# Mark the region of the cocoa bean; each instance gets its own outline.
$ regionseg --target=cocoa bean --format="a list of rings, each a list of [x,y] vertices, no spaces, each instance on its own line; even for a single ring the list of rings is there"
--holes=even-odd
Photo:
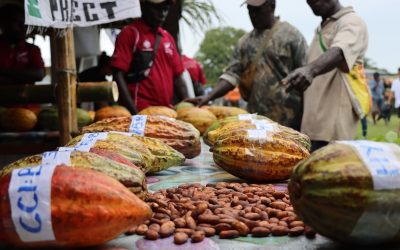
[[[217,215],[202,214],[198,216],[198,221],[204,223],[206,223],[214,225],[219,223],[220,219]]]
[[[178,218],[174,220],[175,226],[177,228],[182,228],[186,227],[186,220],[183,218]]]
[[[287,211],[278,211],[276,216],[278,219],[282,219],[286,217],[287,217],[288,213],[287,215]]]
[[[290,228],[296,227],[300,227],[298,226],[303,227],[304,227],[304,223],[301,221],[294,221],[289,224]]]
[[[251,233],[254,238],[255,237],[265,237],[269,235],[270,234],[270,230],[268,228],[264,227],[256,227],[251,230]]]
[[[174,243],[180,245],[186,243],[189,237],[186,233],[180,232],[174,234]]]
[[[148,226],[146,224],[142,224],[138,226],[136,230],[136,234],[141,235],[145,235],[148,229]]]
[[[220,223],[218,224],[214,227],[217,233],[219,233],[219,232],[228,230],[232,229],[232,225],[227,223]]]
[[[195,220],[190,216],[189,216],[185,218],[186,220],[186,226],[189,228],[194,230],[197,226]]]
[[[196,231],[192,234],[191,238],[191,242],[194,243],[200,242],[204,240],[205,236],[205,232],[201,231]]]
[[[150,224],[148,228],[149,230],[153,230],[157,232],[158,233],[159,232],[161,227],[160,226],[159,224],[153,223],[154,224]]]
[[[175,226],[174,222],[170,221],[166,222],[161,225],[160,231],[159,233],[162,238],[168,237],[173,234],[175,230]]]
[[[310,239],[311,239],[315,238],[316,234],[316,232],[311,228],[307,226],[305,226],[304,229],[305,236]]]
[[[272,235],[275,236],[283,236],[288,234],[288,228],[283,226],[278,226],[280,225],[272,227],[271,232]]]
[[[279,221],[278,224],[279,225],[286,227],[288,227],[288,224],[284,221]]]
[[[199,225],[196,229],[196,231],[203,231],[205,233],[206,237],[211,237],[215,235],[216,234],[216,230],[215,229],[211,227],[207,227],[201,226]]]
[[[285,193],[284,192],[276,191],[271,195],[273,195],[275,199],[281,199],[285,197]]]
[[[157,240],[159,237],[159,235],[157,231],[150,229],[148,230],[147,231],[145,237],[146,239],[151,240]]]
[[[226,231],[221,231],[219,235],[220,238],[223,239],[231,239],[236,238],[240,236],[239,232],[236,230],[224,230]]]
[[[244,223],[240,221],[237,221],[232,224],[232,226],[233,228],[238,231],[241,236],[246,236],[249,232],[250,230],[248,226]]]
[[[260,214],[256,213],[248,213],[244,215],[244,218],[251,220],[257,220],[261,218]]]
[[[174,232],[178,233],[179,232],[187,234],[190,238],[191,236],[194,232],[194,230],[187,228],[178,228],[174,230],[176,231]]]
[[[277,201],[273,201],[275,202],[271,202],[270,207],[273,208],[282,210],[286,210],[285,209],[287,205],[286,203]]]
[[[297,227],[294,227],[290,229],[289,230],[289,236],[298,236],[302,234],[303,234],[304,230],[304,227],[300,226],[295,226]]]
[[[270,228],[270,223],[267,221],[260,221],[259,224],[260,227],[263,227]]]

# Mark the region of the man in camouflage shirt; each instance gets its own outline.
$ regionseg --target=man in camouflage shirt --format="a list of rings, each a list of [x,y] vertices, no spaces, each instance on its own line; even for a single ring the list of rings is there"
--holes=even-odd
[[[238,85],[243,98],[248,102],[247,108],[249,112],[264,115],[281,124],[299,130],[302,116],[302,95],[298,92],[292,92],[287,94],[284,87],[280,82],[291,71],[303,65],[307,47],[305,39],[299,31],[288,23],[280,21],[274,14],[275,8],[275,0],[246,0],[250,18],[254,28],[252,31],[246,34],[239,40],[232,57],[231,61],[220,78],[214,90],[208,95],[188,100],[201,106],[216,98],[221,97]]]

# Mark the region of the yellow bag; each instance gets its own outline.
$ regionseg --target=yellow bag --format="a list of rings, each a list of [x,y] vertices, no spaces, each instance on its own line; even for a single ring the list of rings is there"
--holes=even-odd
[[[369,87],[366,78],[363,64],[355,64],[349,73],[341,73],[351,100],[352,106],[356,114],[362,119],[370,113],[372,109],[372,99]],[[318,33],[320,46],[323,52],[325,52],[328,50],[324,43],[322,36],[322,33],[319,29]]]
[[[346,78],[344,80],[350,96],[353,108],[356,113],[361,119],[370,113],[372,109],[372,100],[371,95],[366,78],[363,64],[356,64],[349,73],[343,74]]]

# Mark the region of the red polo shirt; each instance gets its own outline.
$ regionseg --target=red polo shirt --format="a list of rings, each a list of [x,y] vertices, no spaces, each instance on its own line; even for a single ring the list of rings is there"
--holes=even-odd
[[[133,83],[128,83],[128,87],[131,95],[135,102],[136,107],[139,111],[149,106],[154,106],[158,105],[165,106],[171,106],[174,90],[173,83],[174,77],[183,73],[184,69],[173,38],[169,33],[160,27],[157,31],[162,35],[155,59],[149,75],[147,78],[137,84]],[[123,28],[117,38],[113,55],[111,61],[112,66],[126,72],[129,70],[133,57],[134,48],[138,51],[153,51],[156,35],[143,20],[139,19]]]
[[[190,75],[193,82],[200,82],[203,86],[206,82],[206,80],[201,66],[199,62],[194,59],[190,58],[185,55],[182,56],[182,61],[184,65],[185,69],[187,69]]]
[[[43,60],[41,56],[40,48],[32,44],[26,43],[28,42],[23,41],[15,45],[11,45],[0,39],[0,68],[5,70],[10,69],[35,69],[35,68],[39,69],[44,68],[44,64]],[[28,83],[19,83],[22,84],[33,84],[33,81]],[[16,82],[11,84],[17,84]]]

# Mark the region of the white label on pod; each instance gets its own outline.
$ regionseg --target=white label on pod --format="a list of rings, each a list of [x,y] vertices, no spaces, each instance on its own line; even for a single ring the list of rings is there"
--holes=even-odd
[[[255,125],[257,129],[261,130],[265,130],[270,132],[274,132],[278,131],[278,126],[277,128],[276,124],[269,122],[265,120],[252,120],[251,123]]]
[[[55,241],[55,237],[52,226],[51,213],[51,183],[53,174],[57,164],[52,164],[50,160],[54,155],[53,152],[45,155],[45,163],[39,166],[17,169],[12,172],[8,191],[10,202],[12,220],[16,231],[21,241],[26,242]]]
[[[64,150],[66,151],[52,151],[44,152],[42,155],[42,165],[59,165],[61,164],[70,165],[70,161],[71,151]]]
[[[269,131],[265,130],[254,129],[252,130],[247,130],[247,135],[248,139],[253,140],[268,140],[272,139],[270,135],[269,136]]]
[[[108,132],[100,132],[98,133],[88,133],[84,134],[81,140],[73,147],[75,151],[78,151],[89,152],[90,150],[95,144],[98,140],[104,140],[107,138],[108,134]]]
[[[134,115],[133,117],[132,115],[132,120],[129,128],[129,132],[133,133],[140,136],[144,136],[144,133],[147,119],[147,115]]]
[[[246,120],[251,120],[255,118],[256,116],[256,114],[239,114],[238,116],[238,120],[243,120],[241,121]]]
[[[352,146],[356,151],[370,172],[373,180],[374,190],[396,189],[400,189],[400,154],[400,148],[394,152],[395,148],[398,147],[397,145],[388,143],[383,143],[367,141],[338,141],[338,143],[346,144]]]
[[[369,141],[339,141],[336,143],[342,143],[352,146],[356,151],[371,174],[374,188],[374,190],[388,190],[400,188],[400,147],[394,144],[373,142]],[[352,231],[350,236],[356,240],[367,244],[368,242],[375,243],[382,242],[386,240],[391,239],[396,236],[400,228],[400,217],[395,209],[386,201],[379,201],[379,197],[377,194],[374,199],[369,201],[365,210],[358,220]]]

